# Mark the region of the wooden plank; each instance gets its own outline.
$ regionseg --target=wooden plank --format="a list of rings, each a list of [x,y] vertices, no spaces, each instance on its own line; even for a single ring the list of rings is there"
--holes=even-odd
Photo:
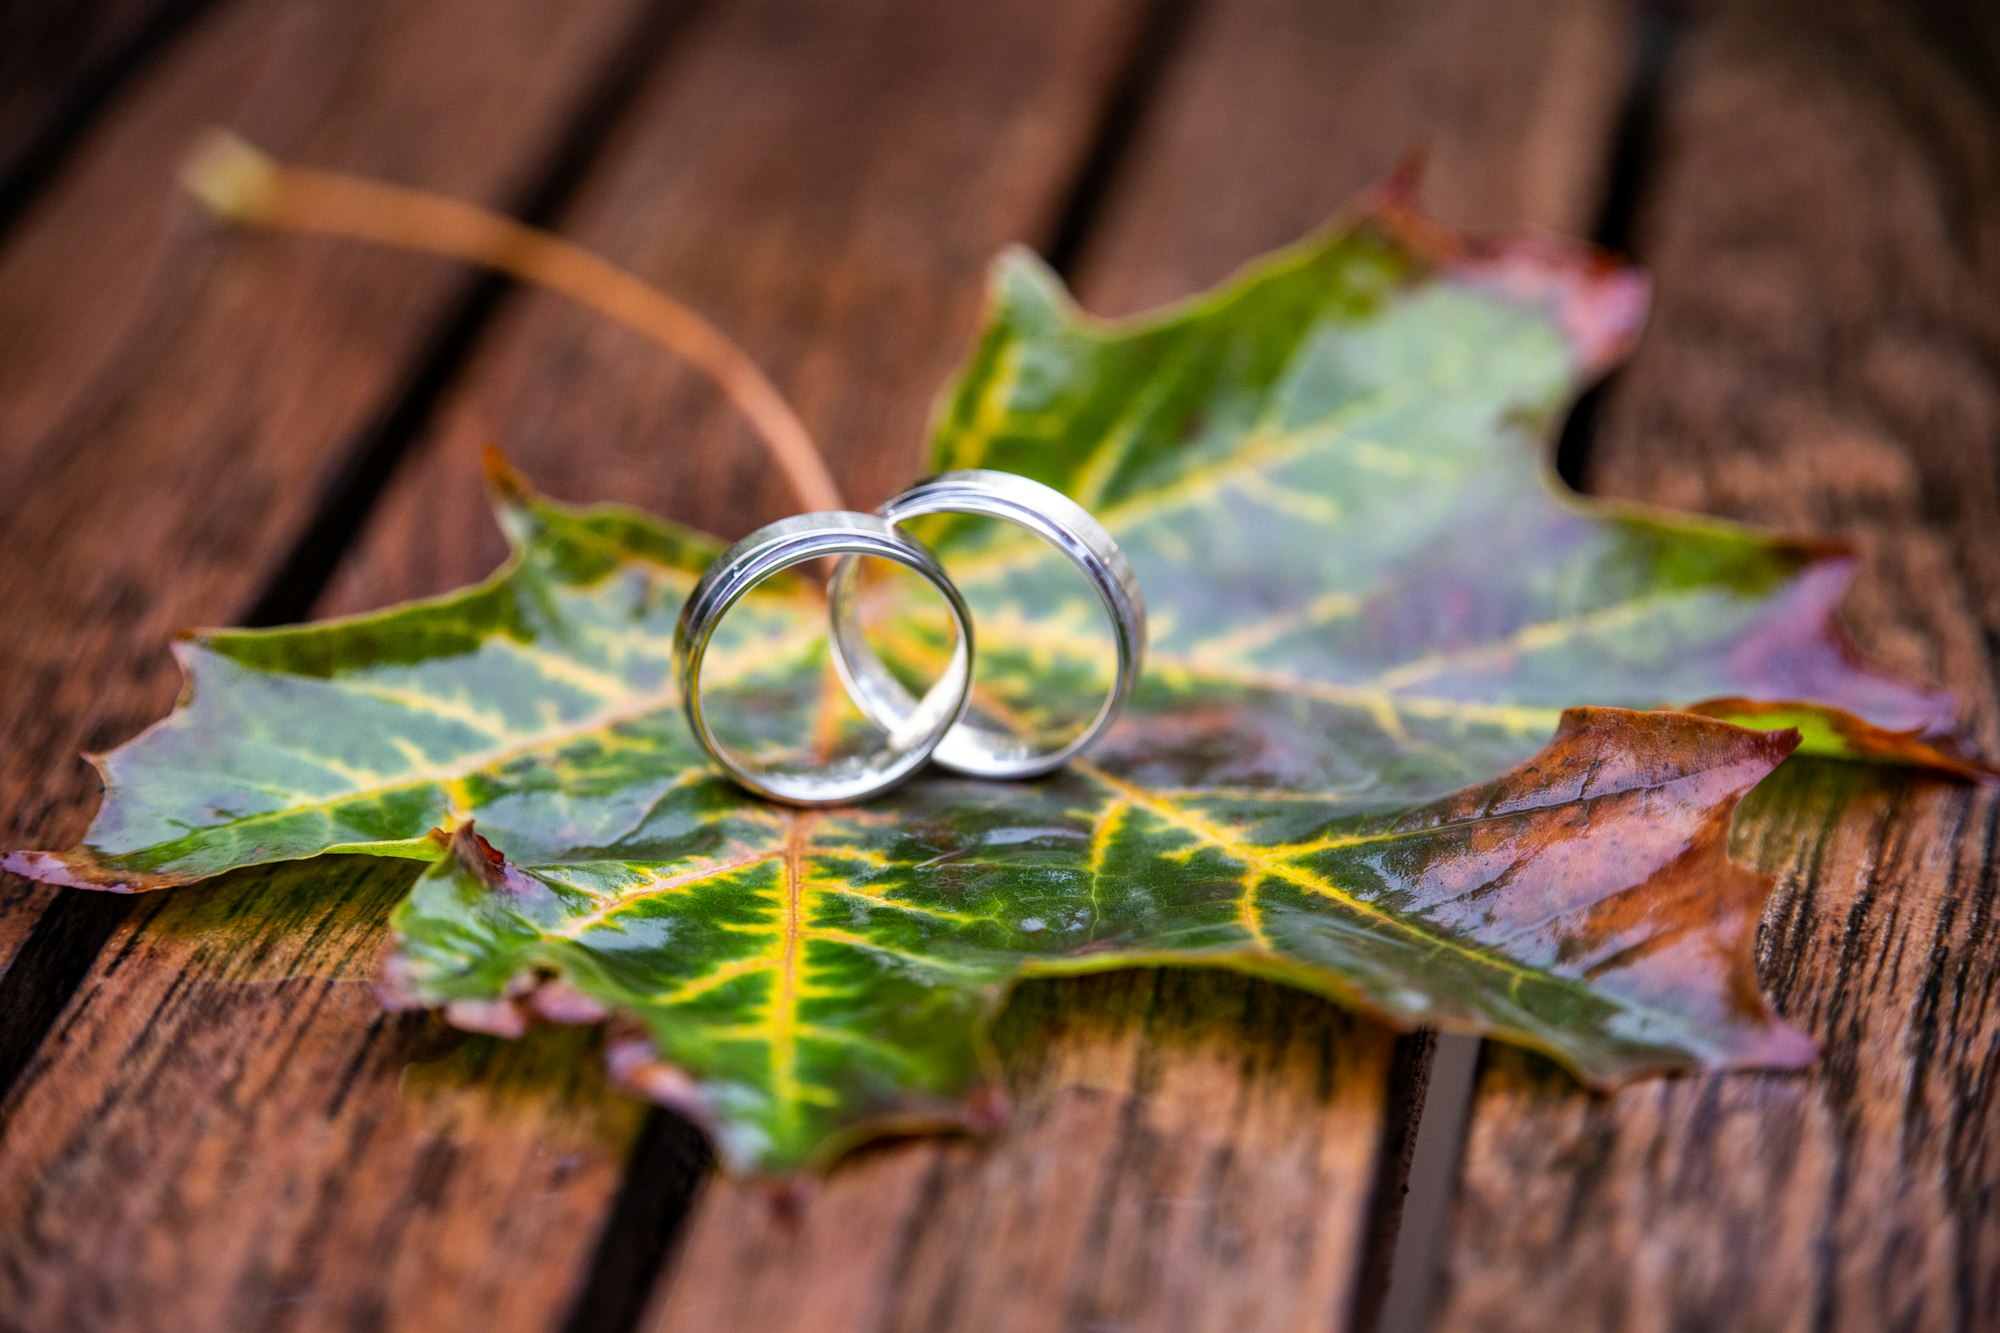
[[[1501,13],[1477,0],[1427,0],[1410,4],[1321,4],[1306,0],[1218,0],[1197,20],[1161,100],[1144,121],[1101,220],[1082,248],[1077,282],[1093,309],[1119,315],[1161,304],[1219,281],[1250,257],[1294,241],[1385,177],[1413,150],[1425,156],[1424,203],[1444,220],[1466,229],[1536,227],[1574,234],[1587,232],[1599,206],[1609,148],[1631,74],[1631,19],[1616,0],[1534,0]]]
[[[685,58],[607,150],[608,167],[577,205],[564,229],[711,317],[764,366],[807,422],[851,504],[871,505],[908,482],[919,463],[931,400],[971,341],[989,258],[1008,239],[1052,230],[1090,143],[1116,70],[1140,32],[1135,0],[1010,0],[987,13],[887,0],[859,8],[832,0],[766,0],[702,30],[700,59]],[[797,501],[746,427],[709,384],[655,345],[557,296],[524,291],[515,314],[484,350],[435,431],[409,459],[322,604],[329,612],[370,607],[484,578],[504,555],[478,460],[492,442],[547,491],[581,500],[615,498],[725,536],[796,511]]]
[[[1779,885],[1765,916],[1763,978],[1780,1009],[1824,1043],[1824,1060],[1805,1077],[1711,1077],[1649,1083],[1597,1100],[1529,1057],[1490,1054],[1477,1087],[1439,1328],[1972,1329],[2000,1324],[2000,1103],[1996,841],[2000,793],[1851,767],[1793,764],[1758,791],[1738,818],[1737,854],[1775,873]],[[1954,67],[1973,52],[1933,40],[1904,6],[1843,2],[1732,7],[1698,18],[1666,84],[1660,156],[1642,208],[1637,251],[1658,278],[1657,315],[1632,367],[1610,397],[1588,470],[1594,489],[1856,539],[1864,560],[1848,613],[1859,635],[1884,662],[1942,679],[1961,693],[1989,754],[2000,738],[1994,648],[2000,641],[2000,381],[2000,266],[2000,124],[1984,83]]]
[[[0,846],[64,846],[83,833],[98,784],[76,752],[114,744],[162,713],[179,686],[165,646],[177,627],[234,620],[255,600],[319,503],[387,412],[468,287],[465,276],[407,256],[372,265],[354,251],[245,244],[213,234],[176,195],[171,175],[202,130],[226,123],[280,152],[427,181],[475,198],[510,202],[539,181],[570,122],[634,32],[642,0],[554,11],[520,0],[501,10],[464,1],[423,7],[292,0],[222,7],[122,95],[72,164],[24,217],[0,257],[0,489],[33,498],[0,511],[0,669],[11,684],[0,703]],[[0,883],[0,962],[10,957],[52,894],[9,877]]]
[[[475,198],[511,203],[546,176],[569,127],[643,28],[638,0],[556,12],[526,1],[451,0],[430,6],[290,0],[221,7],[124,93],[0,252],[0,488],[19,498],[0,517],[0,779],[4,845],[61,845],[82,833],[97,785],[75,752],[120,740],[169,706],[179,682],[164,649],[176,626],[233,619],[258,597],[333,481],[402,395],[409,376],[471,288],[464,275],[415,261],[366,264],[355,253],[263,245],[213,236],[175,196],[171,172],[205,127],[229,123],[283,153],[435,182]],[[176,1156],[189,1117],[96,1124],[105,1136],[93,1145],[63,1128],[74,1087],[29,1079],[0,1110],[0,1216],[7,1218],[0,1310],[32,1327],[98,1325],[142,1309],[158,1320],[204,1326],[263,1319],[292,1280],[278,1263],[240,1285],[202,1285],[164,1255],[179,1218],[163,1189],[147,1190],[135,1160],[201,1194],[240,1187],[216,1159]],[[8,1058],[37,1033],[15,1029],[98,944],[112,899],[77,894],[77,911],[41,912],[55,895],[10,879],[0,891],[0,943],[13,961],[0,992]],[[164,1025],[139,1046],[98,1044],[92,1018],[63,1028],[61,1055],[120,1079],[141,1070],[197,1099],[237,1094],[226,1067],[179,1062]],[[334,1086],[344,1069],[312,1065],[309,1039],[272,1059],[295,1056]],[[37,939],[26,963],[10,948],[53,919],[70,927]],[[150,1022],[161,995],[136,991],[127,1019]],[[301,1004],[341,1002],[307,979]],[[240,1243],[207,1233],[216,1263]],[[196,1004],[189,1020],[198,1028],[214,1016]]]
[[[83,119],[131,66],[139,62],[196,7],[199,0],[78,0],[62,5],[16,4],[0,10],[0,218],[18,207],[17,193],[29,192],[49,167],[70,127]]]
[[[794,1213],[778,1211],[760,1187],[717,1179],[706,1192],[653,1328],[863,1329],[1286,1328],[1332,1325],[1347,1308],[1383,1136],[1393,1042],[1387,1033],[1321,1001],[1217,972],[1148,970],[1025,987],[1007,1008],[1000,1033],[1016,1107],[1008,1130],[993,1143],[931,1142],[883,1147],[844,1165]]]
[[[1355,1301],[1383,1148],[1402,1128],[1389,1120],[1392,1038],[1317,999],[1229,976],[1137,972],[1026,988],[1004,1024],[1017,1105],[1011,1129],[990,1145],[919,1143],[877,1151],[835,1173],[795,1217],[777,1219],[762,1192],[723,1180],[711,1184],[650,1325],[654,1330],[785,1329],[1315,1328],[1343,1324]],[[1114,312],[1180,295],[1322,221],[1425,137],[1434,143],[1438,196],[1458,218],[1578,227],[1594,212],[1596,176],[1622,94],[1625,46],[1620,7],[1562,0],[1506,8],[1461,2],[1339,7],[1290,0],[1247,0],[1198,10],[1114,180],[1100,224],[1086,236],[1076,282],[1087,305]]]
[[[607,1092],[590,1041],[545,1031],[518,1045],[455,1037],[432,1018],[382,1016],[364,979],[408,867],[306,869],[163,894],[123,925],[6,1109],[12,1127],[0,1151],[0,1218],[27,1220],[0,1263],[0,1308],[36,1323],[135,1324],[547,1328],[573,1309],[641,1124],[642,1104]],[[908,0],[773,2],[706,9],[610,136],[566,226],[588,242],[711,310],[776,370],[859,492],[913,466],[926,399],[973,326],[985,257],[1008,237],[1047,230],[1087,149],[1112,71],[1137,31],[1127,0],[1020,0],[972,8]],[[487,573],[498,550],[472,452],[494,430],[534,474],[561,491],[651,503],[713,526],[740,525],[783,500],[717,400],[653,348],[550,300],[522,299],[471,362],[434,438],[408,463],[323,612],[441,589]],[[393,283],[439,269],[378,251],[291,239],[235,245]],[[240,302],[282,301],[300,322],[340,321],[345,301],[319,284],[295,293],[281,270],[237,279]]]

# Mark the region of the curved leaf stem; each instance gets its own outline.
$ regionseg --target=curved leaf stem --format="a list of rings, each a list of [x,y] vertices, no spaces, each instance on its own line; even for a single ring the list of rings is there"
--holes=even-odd
[[[358,176],[282,165],[233,135],[216,132],[199,147],[182,174],[182,185],[213,213],[230,221],[279,229],[367,240],[479,263],[558,292],[654,340],[708,375],[756,430],[806,510],[843,509],[847,507],[810,434],[786,400],[749,355],[700,314],[574,242],[463,201]]]

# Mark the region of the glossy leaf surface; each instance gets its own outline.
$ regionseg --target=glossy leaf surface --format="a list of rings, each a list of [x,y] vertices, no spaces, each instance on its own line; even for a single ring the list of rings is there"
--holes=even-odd
[[[1689,1065],[1797,1065],[1812,1049],[1759,996],[1749,949],[1765,885],[1725,857],[1733,804],[1800,739],[1662,708],[1785,728],[1821,752],[1971,769],[1946,736],[1950,703],[1858,667],[1832,622],[1848,564],[1825,547],[1557,497],[1538,466],[1551,425],[1583,379],[1623,353],[1644,299],[1634,276],[1546,242],[1470,248],[1393,203],[1272,259],[1202,301],[1127,325],[1082,317],[1032,259],[1003,260],[986,329],[935,428],[938,465],[998,467],[1048,480],[1098,512],[1130,556],[1153,608],[1153,652],[1131,711],[1085,760],[1040,783],[982,784],[935,775],[860,809],[802,814],[746,798],[708,769],[684,727],[671,684],[671,634],[681,600],[718,543],[623,510],[554,506],[501,476],[501,518],[517,550],[512,564],[480,588],[372,616],[285,631],[211,633],[183,645],[191,695],[174,715],[104,761],[111,791],[84,848],[9,857],[9,867],[57,883],[144,890],[239,866],[348,850],[438,859],[399,910],[388,994],[484,1028],[617,1015],[613,1063],[627,1080],[709,1124],[733,1164],[771,1169],[820,1160],[882,1126],[977,1121],[989,1076],[983,1029],[1012,979],[1149,962],[1228,966],[1308,987],[1390,1019],[1485,1031],[1546,1050],[1595,1083]],[[1103,684],[1094,606],[1063,564],[1014,529],[945,523],[928,531],[980,617],[979,711],[1033,729]],[[821,602],[800,583],[769,588],[732,617],[708,676],[741,690],[751,720],[812,714],[828,698]],[[888,628],[891,658],[918,676],[938,650],[933,627],[909,618]],[[813,740],[838,745],[854,719],[823,708]]]

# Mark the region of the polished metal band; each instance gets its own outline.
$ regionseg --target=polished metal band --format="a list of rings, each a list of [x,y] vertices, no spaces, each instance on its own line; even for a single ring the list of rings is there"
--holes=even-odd
[[[1007,779],[1033,777],[1054,770],[1091,743],[1111,723],[1130,697],[1142,665],[1146,642],[1146,612],[1138,583],[1124,556],[1105,528],[1079,504],[1044,484],[1016,474],[974,468],[944,473],[918,483],[881,506],[876,512],[893,525],[926,514],[962,514],[994,518],[1017,525],[1050,544],[1086,578],[1109,619],[1116,653],[1116,678],[1100,709],[1085,728],[1059,745],[1045,749],[1010,733],[960,720],[950,727],[933,755],[941,766],[972,776]],[[878,725],[893,731],[924,706],[893,676],[867,643],[854,595],[855,561],[843,558],[829,583],[833,659],[859,709]]]
[[[684,605],[674,640],[684,709],[691,727],[705,750],[737,781],[755,793],[790,804],[813,806],[858,802],[887,791],[910,777],[924,764],[964,711],[971,679],[973,654],[971,618],[959,593],[929,549],[877,515],[834,511],[797,516],[760,528],[731,547],[705,571]],[[955,624],[957,640],[945,672],[919,701],[903,690],[905,705],[891,716],[868,715],[888,734],[878,750],[807,770],[757,767],[728,748],[713,732],[703,711],[701,668],[715,631],[731,608],[761,582],[788,568],[829,556],[841,556],[845,565],[864,555],[903,564],[928,580],[944,598]]]

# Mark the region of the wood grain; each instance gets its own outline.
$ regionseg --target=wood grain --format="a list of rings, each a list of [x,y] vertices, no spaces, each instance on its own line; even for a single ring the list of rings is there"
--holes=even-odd
[[[60,842],[80,832],[92,785],[70,751],[119,739],[167,706],[166,630],[247,607],[467,285],[444,267],[344,246],[210,238],[166,210],[165,172],[201,122],[228,119],[279,150],[498,201],[519,195],[632,23],[632,7],[403,7],[227,4],[130,88],[0,252],[0,493],[33,496],[0,518],[0,779],[12,841]],[[549,1327],[573,1311],[642,1118],[601,1084],[588,1035],[545,1031],[510,1045],[380,1013],[364,982],[405,868],[339,860],[185,890],[134,911],[0,1114],[0,1327]],[[1988,47],[1871,0],[1699,10],[1672,77],[1637,240],[1663,287],[1653,335],[1606,405],[1588,476],[1603,491],[1853,536],[1865,555],[1853,618],[1880,659],[1958,687],[1989,746],[2000,742],[2000,497],[2000,171]],[[1493,1052],[1481,1070],[1440,1327],[1985,1327],[2000,1322],[1994,793],[1840,766],[1795,764],[1740,819],[1738,852],[1780,876],[1765,934],[1767,985],[1829,1048],[1812,1077],[1687,1079],[1593,1100],[1529,1056]],[[1355,1305],[1396,1078],[1388,1035],[1311,998],[1219,974],[1138,972],[1024,988],[1002,1021],[1017,1116],[997,1143],[923,1142],[867,1152],[802,1201],[713,1181],[649,1320],[653,1328],[1278,1328],[1339,1326]],[[927,400],[970,333],[983,261],[1002,240],[1052,236],[1148,8],[1132,2],[794,5],[772,1],[705,12],[610,137],[566,227],[714,314],[777,374],[863,506],[914,472]],[[1222,0],[1195,7],[1076,252],[1085,302],[1118,313],[1186,292],[1315,224],[1419,139],[1431,141],[1434,201],[1454,221],[1587,228],[1626,75],[1627,16],[1612,0],[1328,6],[1293,0]],[[346,610],[467,582],[499,557],[471,456],[491,437],[557,494],[625,499],[727,533],[789,509],[781,484],[708,389],[635,339],[545,298],[526,297],[497,322],[320,609]],[[45,900],[12,885],[0,951]]]
[[[1631,74],[1632,18],[1618,0],[1530,0],[1502,11],[1480,0],[1438,0],[1393,4],[1324,4],[1309,0],[1230,0],[1199,9],[1164,88],[1140,126],[1099,223],[1081,249],[1078,280],[1092,310],[1118,315],[1158,305],[1216,283],[1254,256],[1291,242],[1322,224],[1415,151],[1427,162],[1422,195],[1427,208],[1462,229],[1542,228],[1574,235],[1587,233],[1600,205],[1611,144]]]
[[[169,32],[197,6],[199,0],[78,0],[60,5],[15,3],[0,7],[0,210],[9,209],[12,191],[30,191],[36,182],[22,179],[25,174],[40,174],[56,164],[50,158],[71,126],[85,119],[115,86],[126,67],[144,58],[146,48]]]
[[[649,1327],[661,1333],[732,1327],[783,1329],[1296,1329],[1344,1325],[1357,1296],[1382,1152],[1405,1128],[1389,1121],[1391,1036],[1312,998],[1232,977],[1136,973],[1032,988],[1015,1032],[1067,1013],[1068,1028],[1015,1055],[1015,1123],[985,1149],[923,1142],[880,1151],[835,1173],[797,1216],[782,1221],[756,1189],[719,1180],[710,1186]],[[1614,5],[1556,2],[1496,11],[1472,2],[1351,9],[1285,0],[1251,0],[1198,9],[1116,174],[1099,225],[1085,238],[1076,286],[1088,307],[1112,312],[1179,295],[1323,221],[1425,137],[1435,144],[1439,194],[1459,217],[1576,227],[1595,210],[1597,174],[1624,86],[1621,11]]]
[[[35,1326],[550,1328],[576,1305],[645,1108],[605,1088],[598,1053],[575,1034],[539,1033],[521,1046],[457,1037],[433,1019],[384,1017],[367,984],[386,909],[406,881],[407,866],[319,873],[312,866],[151,899],[119,932],[5,1109],[10,1131],[0,1150],[0,1218],[27,1220],[0,1264],[0,1309]],[[719,5],[689,22],[655,77],[610,134],[566,226],[594,245],[702,303],[764,357],[823,436],[848,439],[844,474],[901,471],[883,442],[899,432],[913,458],[927,398],[972,326],[985,258],[1008,237],[1047,228],[1080,161],[1135,11],[1121,0],[962,7],[884,0],[876,3]],[[472,359],[435,438],[404,469],[324,611],[445,588],[486,572],[497,553],[470,450],[504,422],[522,463],[552,486],[655,504],[722,526],[783,500],[721,404],[652,348],[551,302],[521,300]],[[339,262],[352,283],[373,265],[391,282],[449,270],[374,251],[276,238],[247,245],[294,262]],[[277,272],[239,278],[242,301],[280,301],[302,319],[337,320],[341,300]]]
[[[0,841],[9,847],[65,845],[83,833],[98,783],[76,753],[119,742],[166,710],[179,685],[165,647],[178,627],[234,621],[254,600],[356,448],[389,411],[467,286],[466,276],[413,258],[235,240],[206,226],[176,196],[171,176],[199,132],[226,123],[274,150],[318,163],[363,168],[502,203],[535,184],[570,119],[633,28],[639,0],[557,10],[520,0],[500,9],[466,0],[424,7],[289,0],[223,7],[126,92],[60,179],[36,202],[0,256],[0,489],[32,500],[0,509],[0,698]],[[50,895],[10,877],[0,891],[0,945],[17,943]]]
[[[1347,1307],[1381,1139],[1392,1044],[1386,1033],[1322,1001],[1221,973],[1151,970],[1026,987],[1007,1008],[1000,1033],[1017,1109],[1003,1137],[990,1144],[928,1142],[880,1147],[845,1165],[791,1212],[781,1211],[758,1186],[715,1180],[706,1195],[655,1328],[806,1330],[1289,1328],[1329,1326]]]
[[[82,833],[97,785],[75,751],[121,740],[169,706],[178,683],[165,649],[177,625],[231,620],[256,598],[356,445],[386,416],[468,287],[465,276],[415,262],[365,265],[354,252],[306,251],[213,235],[174,199],[171,173],[199,131],[226,122],[283,153],[431,182],[504,205],[540,180],[567,128],[637,29],[635,3],[554,12],[537,4],[443,3],[422,7],[299,0],[222,7],[129,87],[0,252],[1,488],[22,500],[0,513],[0,779],[7,845],[67,842]],[[330,1193],[264,1193],[217,1127],[263,1124],[294,1151],[353,1167],[367,1133],[317,1134],[295,1106],[246,1094],[261,1083],[242,1062],[201,1056],[237,1002],[266,992],[232,965],[179,976],[133,964],[152,955],[128,933],[89,984],[95,992],[114,974],[134,989],[94,1009],[84,996],[0,1109],[1,1324],[35,1330],[143,1324],[207,1327],[261,1323],[292,1309],[316,1262],[295,1243],[345,1222],[375,1247],[355,1252],[356,1293],[393,1289],[396,1235]],[[331,1097],[368,1055],[351,1046],[331,1063],[313,1025],[342,1005],[372,1024],[374,1005],[336,953],[295,980],[269,1012],[298,1010],[297,1041],[266,1054]],[[19,944],[52,895],[11,880],[0,908],[0,944]],[[493,1192],[503,1203],[516,1180],[559,1169],[532,1143],[517,1140],[522,1167]],[[351,876],[335,876],[325,913],[376,900]],[[21,988],[47,984],[53,946],[98,942],[43,937]],[[252,931],[243,967],[274,949],[273,936]],[[185,921],[205,910],[199,898],[155,905]],[[10,990],[4,1024],[44,996]],[[259,1263],[228,1269],[247,1243],[262,1240]],[[203,1274],[175,1245],[188,1243],[218,1267]],[[192,1219],[220,1209],[229,1221],[203,1232]],[[420,1198],[436,1191],[408,1169],[403,1184]],[[106,1109],[141,1078],[123,1116]],[[499,1255],[459,1256],[503,1272]],[[213,939],[180,955],[214,956]],[[483,1308],[469,1281],[458,1299]]]
[[[1995,856],[2000,794],[1910,776],[1795,762],[1755,793],[1737,820],[1737,853],[1778,876],[1762,935],[1764,981],[1781,1010],[1824,1043],[1824,1061],[1806,1077],[1714,1077],[1645,1084],[1608,1099],[1589,1098],[1537,1060],[1489,1050],[1474,1105],[1439,1328],[1974,1329],[2000,1324],[2000,1011]],[[1654,326],[1609,400],[1587,473],[1594,489],[1852,538],[1864,556],[1849,618],[1878,658],[1958,689],[1989,753],[2000,735],[1993,648],[2000,640],[2000,194],[2000,137],[1993,104],[1961,65],[1978,52],[1940,41],[1903,7],[1848,0],[1833,4],[1727,7],[1699,14],[1666,84],[1659,157],[1641,209],[1637,249],[1659,284]]]
[[[771,0],[707,19],[696,32],[701,58],[683,57],[621,127],[563,229],[709,316],[765,367],[811,429],[850,503],[867,508],[908,482],[920,461],[930,403],[973,336],[987,262],[1006,241],[1050,230],[1089,145],[1114,72],[1139,31],[1133,0],[1012,0],[995,8]],[[361,608],[470,583],[505,556],[478,462],[481,449],[495,443],[544,490],[578,500],[617,499],[725,536],[797,511],[797,501],[746,427],[708,383],[654,344],[556,296],[526,291],[482,350],[464,388],[405,464],[322,605],[329,612]]]
[[[599,1147],[637,1132],[638,1107],[602,1097],[593,1042],[550,1031],[523,1045],[459,1036],[420,1018],[384,1014],[369,985],[386,914],[413,875],[366,859],[342,859],[239,877],[144,902],[78,997],[12,1103],[0,1168],[0,1212],[9,1222],[0,1257],[0,1326],[25,1330],[136,1328],[548,1328],[567,1310],[618,1166]]]

